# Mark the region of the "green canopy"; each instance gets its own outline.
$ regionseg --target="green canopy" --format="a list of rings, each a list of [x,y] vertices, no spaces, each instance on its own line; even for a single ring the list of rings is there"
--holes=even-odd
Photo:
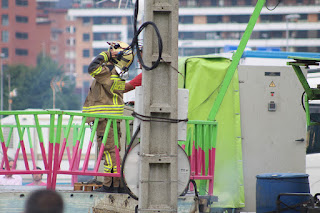
[[[213,204],[214,207],[221,208],[244,208],[244,195],[243,172],[241,134],[240,111],[239,90],[238,73],[236,71],[225,95],[219,110],[216,116],[216,120],[218,124],[218,128],[216,150],[216,155],[214,187],[213,194],[218,197],[219,202]],[[179,88],[185,88],[189,90],[188,120],[207,120],[228,68],[231,63],[231,59],[210,55],[205,56],[198,56],[179,58],[179,72],[184,76],[179,79]]]

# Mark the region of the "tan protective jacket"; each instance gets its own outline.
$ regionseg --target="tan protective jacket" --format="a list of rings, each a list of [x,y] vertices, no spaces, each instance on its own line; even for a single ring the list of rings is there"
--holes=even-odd
[[[120,79],[116,71],[114,66],[109,62],[110,55],[102,51],[89,65],[88,71],[91,76],[95,78],[91,86],[84,104],[83,109],[84,113],[108,114],[115,115],[122,115],[124,107],[123,94],[125,87],[125,81]]]

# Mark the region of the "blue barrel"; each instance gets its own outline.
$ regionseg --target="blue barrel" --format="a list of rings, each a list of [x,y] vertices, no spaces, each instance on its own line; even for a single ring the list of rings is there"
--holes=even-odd
[[[310,190],[308,178],[309,174],[297,173],[268,173],[264,174],[257,175],[256,192],[256,213],[263,213],[275,211],[277,210],[277,196],[281,193],[310,193]],[[292,206],[308,201],[310,197],[304,196],[282,196],[280,200],[287,205]],[[293,210],[286,210],[280,212],[291,213],[297,213],[297,210],[291,209]],[[282,203],[281,208],[286,207]]]

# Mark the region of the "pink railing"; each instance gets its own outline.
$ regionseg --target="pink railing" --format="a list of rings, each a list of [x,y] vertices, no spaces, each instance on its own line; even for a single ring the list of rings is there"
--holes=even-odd
[[[98,176],[104,176],[121,177],[120,169],[115,173],[109,173],[99,172],[100,163],[102,159],[104,148],[111,125],[113,126],[114,135],[118,135],[117,128],[117,120],[124,120],[126,125],[125,136],[127,142],[131,140],[130,123],[134,118],[130,116],[112,116],[96,115],[72,112],[54,111],[13,111],[9,112],[0,112],[0,114],[9,115],[14,115],[14,122],[6,123],[4,118],[0,125],[0,134],[1,146],[3,154],[1,161],[0,175],[7,174],[47,174],[47,188],[55,189],[58,175],[63,174],[72,175],[72,185],[77,181],[77,175]],[[195,126],[195,130],[193,136],[183,144],[183,147],[187,147],[186,151],[189,156],[191,167],[191,178],[201,180],[209,180],[209,195],[213,194],[214,169],[215,149],[216,124],[213,122],[209,123],[200,121],[189,121],[190,124]],[[93,170],[88,170],[89,161],[92,154],[92,148],[99,118],[107,118],[108,120],[105,132],[97,159],[94,166]],[[41,155],[41,159],[37,160],[36,159],[33,145],[37,145],[36,138],[32,138],[30,129],[37,133]],[[16,149],[14,157],[14,164],[13,168],[9,168],[9,158],[8,153],[10,145]],[[120,166],[119,139],[115,137],[117,168],[121,168]],[[34,119],[28,121],[29,125],[20,124],[20,120],[24,115]],[[23,160],[24,168],[19,170],[13,169],[17,163],[18,159]],[[18,134],[19,144],[10,144],[14,132]],[[39,116],[49,116],[48,122],[39,124]],[[95,119],[91,127],[86,123],[87,117],[94,117]],[[63,158],[67,158],[68,167],[61,168]],[[6,141],[4,137],[4,127],[10,130]],[[35,170],[40,163],[43,166],[44,170]],[[75,117],[82,122],[78,124],[74,124]],[[71,130],[74,134],[73,139],[69,138]],[[46,129],[49,134],[45,137],[43,136]],[[28,140],[24,140],[26,136],[24,132],[27,132]],[[193,150],[188,150],[191,146]],[[29,162],[32,165],[30,169]],[[63,122],[67,119],[67,123]],[[47,138],[46,142],[43,138]]]

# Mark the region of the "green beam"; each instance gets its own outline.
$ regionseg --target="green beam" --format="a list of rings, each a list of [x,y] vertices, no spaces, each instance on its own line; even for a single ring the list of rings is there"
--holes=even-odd
[[[307,95],[308,99],[309,100],[313,100],[315,98],[314,95],[314,94],[307,81],[307,80],[304,75],[300,67],[296,65],[293,63],[289,62],[288,65],[292,65],[293,68],[299,80]]]
[[[258,0],[258,1],[255,8],[249,21],[246,29],[243,35],[237,50],[234,55],[231,63],[228,69],[216,99],[208,117],[208,120],[215,120],[217,114],[219,110],[221,104],[223,100],[228,88],[231,81],[234,75],[235,70],[236,70],[243,53],[250,37],[252,33],[254,27],[259,17],[261,11],[264,5],[266,0]]]

